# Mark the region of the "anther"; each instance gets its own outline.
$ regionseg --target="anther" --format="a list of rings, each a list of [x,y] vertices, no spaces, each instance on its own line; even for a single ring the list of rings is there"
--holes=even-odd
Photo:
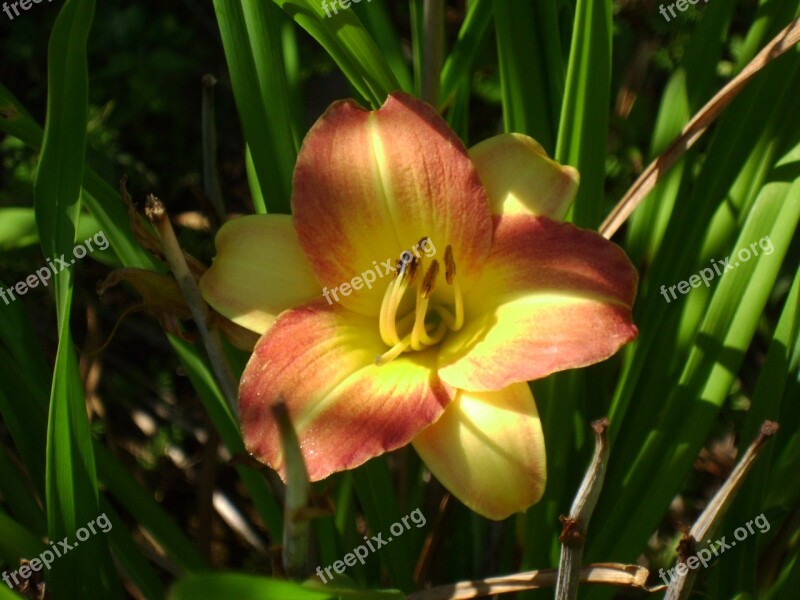
[[[445,276],[447,284],[451,285],[456,274],[456,268],[451,245],[447,245],[445,252]]]
[[[416,274],[421,263],[420,259],[413,257],[410,261],[402,263],[402,271],[401,275],[407,278],[409,285],[413,284]]]
[[[434,258],[424,277],[421,288],[421,294],[424,299],[429,299],[434,289],[439,270],[439,262]]]

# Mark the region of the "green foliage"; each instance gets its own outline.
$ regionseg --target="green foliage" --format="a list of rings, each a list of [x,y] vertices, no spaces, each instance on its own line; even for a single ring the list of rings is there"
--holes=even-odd
[[[757,75],[698,143],[663,176],[616,237],[641,273],[635,315],[640,338],[608,362],[532,383],[542,417],[548,454],[548,488],[540,504],[499,525],[474,515],[445,494],[409,450],[402,450],[311,486],[314,507],[308,565],[329,565],[418,506],[424,509],[427,526],[398,539],[330,584],[287,582],[274,560],[284,532],[285,486],[247,460],[236,416],[225,399],[191,324],[165,333],[142,313],[115,322],[139,300],[128,290],[115,288],[99,303],[95,284],[117,266],[166,273],[166,264],[143,248],[127,210],[115,188],[123,174],[138,204],[150,190],[163,196],[173,217],[212,212],[202,192],[200,77],[214,74],[220,179],[227,212],[289,213],[293,166],[306,131],[332,100],[353,95],[367,108],[378,108],[393,89],[419,93],[425,51],[423,2],[362,1],[329,17],[317,0],[242,1],[118,7],[86,0],[66,0],[59,6],[42,3],[7,23],[0,97],[0,161],[0,263],[4,290],[100,230],[111,244],[0,310],[0,568],[10,572],[104,513],[114,526],[107,534],[93,535],[43,573],[50,593],[56,598],[139,598],[400,598],[418,588],[557,565],[561,525],[592,452],[588,422],[608,414],[612,447],[604,489],[589,529],[586,561],[645,562],[652,572],[673,566],[680,525],[690,525],[766,418],[781,424],[729,511],[722,529],[729,533],[762,512],[770,517],[771,530],[737,546],[699,574],[697,591],[714,598],[785,598],[797,588],[800,439],[800,239],[800,124],[794,116],[800,87],[800,56],[794,47]],[[448,4],[438,108],[461,137],[471,143],[503,130],[536,136],[551,156],[580,170],[581,186],[570,218],[582,227],[596,228],[649,160],[656,159],[698,110],[800,11],[798,0],[718,0],[690,7],[668,23],[653,5],[599,0],[473,0]],[[668,301],[663,290],[767,237],[773,247],[703,286]],[[177,229],[183,246],[208,263],[213,254],[211,230]],[[227,347],[238,376],[248,354]],[[590,588],[586,598],[613,597],[613,589]],[[0,583],[0,599],[20,597]],[[517,596],[551,598],[552,589]]]

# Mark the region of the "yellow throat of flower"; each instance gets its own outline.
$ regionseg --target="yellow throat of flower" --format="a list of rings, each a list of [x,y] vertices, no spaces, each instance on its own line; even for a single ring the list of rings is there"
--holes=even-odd
[[[458,331],[463,325],[464,317],[463,300],[459,284],[456,278],[456,270],[452,247],[448,245],[445,252],[445,278],[447,285],[452,288],[453,296],[454,314],[440,303],[430,305],[432,294],[436,284],[440,269],[438,260],[432,259],[420,281],[417,276],[424,270],[423,257],[412,256],[410,260],[398,262],[396,276],[388,285],[380,310],[380,332],[382,340],[390,348],[376,359],[376,364],[380,365],[391,361],[407,351],[419,351],[438,344],[449,330]],[[416,300],[413,310],[398,320],[398,312],[405,293],[416,283]],[[435,314],[439,317],[432,322],[426,322],[426,316]],[[419,244],[424,244],[428,238],[423,238]]]

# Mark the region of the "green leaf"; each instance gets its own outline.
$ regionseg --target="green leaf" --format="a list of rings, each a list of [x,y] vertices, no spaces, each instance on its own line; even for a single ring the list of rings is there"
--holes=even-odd
[[[493,4],[503,100],[504,128],[506,132],[518,132],[527,134],[538,140],[552,157],[555,150],[559,117],[564,89],[564,68],[561,55],[555,2],[522,3],[511,0],[495,0]],[[569,102],[581,102],[608,97],[608,81],[602,81],[599,76],[595,86],[582,93],[588,94],[595,93],[595,97],[573,97],[578,93],[574,82],[570,89],[573,96]],[[593,50],[610,55],[610,39],[602,38],[603,29],[590,29],[595,36]],[[576,63],[572,68],[598,68],[610,71],[610,64],[600,63],[602,56],[590,58],[591,64]],[[603,127],[607,122],[593,123],[587,120],[583,127]],[[580,133],[575,133],[573,144],[588,142],[580,137]],[[577,160],[580,155],[577,149],[571,159]],[[592,23],[580,23],[580,27],[589,28]],[[593,116],[599,116],[599,108]],[[573,52],[582,52],[581,47]]]
[[[87,207],[110,242],[110,249],[125,266],[144,268],[158,268],[152,257],[145,252],[134,239],[126,210],[117,192],[88,167],[84,167],[83,176],[83,203]],[[17,137],[27,145],[36,150],[41,148],[43,137],[43,130],[33,119],[22,105],[7,88],[0,84],[0,110],[7,118],[0,118],[0,129]],[[82,218],[78,228],[79,234],[83,229]]]
[[[0,538],[0,557],[15,569],[19,564],[19,558],[31,558],[37,556],[45,547],[40,538],[10,517],[7,513],[0,509],[0,530],[4,533]]]
[[[726,397],[753,335],[800,217],[800,177],[793,182],[772,181],[763,188],[731,250],[730,256],[767,235],[774,247],[774,253],[753,258],[715,281],[716,288],[677,385],[666,400],[653,428],[646,437],[638,454],[629,464],[628,481],[638,473],[658,473],[659,477],[648,480],[639,475],[635,490],[628,484],[625,499],[615,498],[614,507],[600,536],[590,543],[614,557],[630,558],[630,551],[643,541],[643,530],[651,531],[674,494],[675,487],[685,476],[708,434],[716,412]],[[800,159],[800,145],[782,161],[789,166]],[[613,528],[623,520],[641,525],[635,529]]]
[[[168,597],[171,600],[238,600],[242,599],[255,600],[324,600],[332,598],[333,594],[323,591],[316,591],[292,582],[235,573],[219,573],[215,574],[194,575],[183,578],[173,586]]]
[[[320,43],[339,67],[348,80],[373,109],[381,106],[390,92],[401,88],[378,47],[356,15],[352,10],[341,10],[328,17],[318,0],[274,0],[287,14]]]
[[[458,34],[456,42],[452,50],[447,56],[442,69],[440,85],[440,106],[445,107],[451,104],[459,86],[465,81],[467,95],[471,87],[471,72],[473,63],[479,51],[482,47],[491,23],[493,6],[491,0],[471,0],[468,4],[466,16]]]
[[[0,600],[19,600],[24,597],[10,590],[0,586]]]
[[[0,210],[0,251],[5,251],[28,246],[34,244],[39,240],[36,226],[35,217],[32,209],[24,208],[5,208]]]
[[[352,4],[351,8],[359,17],[379,48],[381,53],[399,84],[401,89],[409,93],[413,93],[413,83],[407,62],[403,54],[402,44],[388,11],[382,0],[368,0],[369,3]]]
[[[662,96],[652,137],[651,158],[658,156],[681,131],[691,118],[711,96],[714,90],[715,70],[725,49],[724,42],[734,6],[733,2],[718,2],[708,6],[697,29],[690,39],[681,62],[668,81]],[[633,214],[629,221],[627,250],[635,265],[650,260],[660,245],[671,213],[679,194],[687,191],[681,187],[686,169],[690,171],[695,161],[696,151],[690,151],[679,160]]]
[[[88,77],[86,46],[94,9],[94,1],[67,0],[54,24],[48,49],[48,91],[47,112],[41,156],[34,185],[34,204],[41,243],[45,256],[52,258],[72,254],[80,205],[80,195],[83,173],[88,105]],[[59,342],[52,385],[47,443],[47,508],[50,540],[73,539],[78,529],[94,519],[99,513],[98,494],[91,434],[86,412],[84,395],[69,327],[73,272],[68,268],[53,276],[59,332]],[[108,597],[117,597],[120,591],[104,537],[93,535],[60,558],[52,567],[50,585],[53,593],[65,598],[83,598],[99,592]]]
[[[583,227],[596,228],[600,223],[604,214],[605,151],[608,131],[611,85],[612,22],[610,0],[578,0],[558,132],[555,156],[557,161],[576,167],[580,173],[581,183],[571,211],[572,221]]]
[[[101,444],[95,443],[95,454],[99,476],[111,496],[133,516],[138,524],[149,532],[176,565],[182,569],[190,572],[207,570],[208,566],[206,562],[184,533],[155,501],[149,491],[142,488],[107,449]]]
[[[353,479],[357,494],[373,534],[382,533],[388,538],[391,525],[400,521],[401,515],[385,455],[369,461],[353,472]],[[412,574],[415,560],[411,554],[409,540],[406,536],[398,536],[378,553],[389,574],[392,584],[404,590],[414,589]]]
[[[279,31],[273,6],[265,2],[247,2],[240,0],[213,0],[237,106],[247,145],[253,155],[253,162],[261,190],[271,190],[266,200],[272,212],[289,213],[292,169],[296,158],[296,146],[291,124]],[[257,213],[268,212],[266,206],[256,204]],[[261,198],[254,194],[254,201],[258,202]]]
[[[238,424],[222,394],[209,368],[199,356],[194,348],[186,342],[170,335],[169,341],[182,363],[192,384],[228,450],[233,455],[246,452]],[[283,517],[279,506],[266,484],[263,475],[246,466],[238,465],[236,469],[244,484],[262,520],[275,541],[279,540],[283,530]]]
[[[4,503],[9,512],[21,526],[25,527],[36,534],[40,540],[46,535],[47,525],[44,513],[40,505],[40,499],[43,495],[39,496],[31,488],[26,474],[22,473],[16,460],[14,464],[5,447],[0,447],[0,488],[3,492]],[[44,479],[42,463],[42,484]]]
[[[142,553],[128,530],[123,526],[124,522],[114,510],[109,502],[104,497],[101,501],[102,512],[106,514],[110,521],[118,524],[104,534],[108,536],[109,544],[115,556],[121,564],[126,574],[130,584],[136,586],[144,598],[160,599],[165,597],[165,591],[157,573]]]
[[[765,360],[760,372],[740,439],[745,442],[755,439],[764,420],[780,421],[781,405],[788,378],[795,377],[796,365],[792,366],[793,343],[800,334],[800,270],[798,270],[788,295]],[[756,464],[744,483],[728,513],[724,529],[730,531],[762,512],[769,487],[769,476],[773,468],[773,458],[776,454],[775,444],[767,444],[762,450]],[[741,544],[731,551],[720,568],[725,573],[719,582],[725,596],[733,596],[736,591],[748,592],[755,598],[758,555],[758,544]]]

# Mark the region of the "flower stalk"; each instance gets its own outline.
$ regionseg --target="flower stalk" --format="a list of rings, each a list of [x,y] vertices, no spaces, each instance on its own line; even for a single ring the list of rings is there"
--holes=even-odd
[[[155,196],[151,194],[146,198],[145,215],[155,228],[161,242],[166,261],[186,300],[201,337],[220,388],[234,415],[237,416],[237,384],[229,363],[226,358],[220,335],[209,327],[209,309],[190,270],[171,224],[163,203]]]
[[[746,477],[749,473],[766,442],[778,431],[778,423],[771,421],[766,421],[762,424],[759,434],[749,447],[728,478],[693,525],[689,532],[679,543],[679,554],[691,553],[698,540],[708,539],[714,532],[724,517]],[[690,568],[686,575],[672,580],[665,596],[665,600],[683,600],[689,597],[695,581],[698,571]],[[685,562],[687,556],[680,556],[681,562]]]
[[[609,448],[607,433],[609,422],[606,417],[592,423],[596,442],[594,457],[576,496],[568,517],[561,517],[563,528],[560,538],[562,545],[555,596],[556,600],[571,600],[576,598],[581,576],[581,562],[589,522],[600,495],[608,462]]]

